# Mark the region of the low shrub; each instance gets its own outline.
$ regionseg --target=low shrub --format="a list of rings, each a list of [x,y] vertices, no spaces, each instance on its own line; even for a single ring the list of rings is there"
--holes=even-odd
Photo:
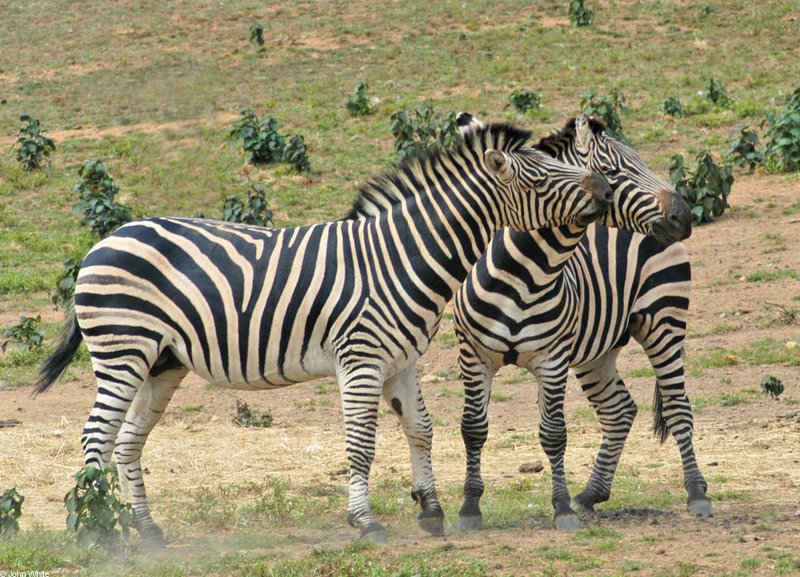
[[[129,529],[133,522],[133,513],[130,505],[122,503],[115,494],[119,491],[118,476],[117,469],[111,466],[102,471],[97,468],[88,466],[81,468],[75,476],[76,485],[64,495],[64,501],[68,511],[67,522],[68,529],[75,532],[78,545],[89,548],[100,546],[105,547],[117,547],[120,543],[120,538],[127,541],[129,534]]]
[[[17,492],[16,487],[14,487],[5,491],[0,497],[0,536],[5,535],[10,535],[19,531],[18,519],[22,516],[22,505],[25,497]]]
[[[613,137],[622,142],[629,143],[630,141],[623,132],[620,114],[628,114],[628,109],[625,105],[626,97],[616,89],[612,89],[608,95],[597,95],[592,92],[587,93],[583,98],[581,102],[581,107],[584,113],[598,118],[603,120],[606,125],[608,135]]]
[[[356,85],[353,95],[347,98],[346,107],[351,116],[370,115],[373,111],[370,102],[368,94],[369,87],[367,81],[362,81]]]
[[[104,237],[132,219],[132,212],[130,207],[115,200],[116,193],[120,190],[101,161],[86,161],[79,170],[80,181],[73,186],[72,192],[78,196],[78,200],[73,206],[73,213],[81,215],[81,223],[89,227],[92,232],[98,236]]]
[[[767,166],[773,170],[785,172],[793,172],[800,171],[800,85],[796,85],[794,92],[790,96],[787,103],[777,114],[769,112],[766,121],[770,124],[765,136],[765,157]]]
[[[7,339],[0,348],[0,350],[5,351],[8,344],[13,344],[23,350],[32,350],[42,347],[45,332],[37,328],[41,320],[41,316],[33,317],[22,316],[19,323],[9,328],[3,333],[3,337]]]
[[[260,184],[252,184],[250,190],[246,203],[241,200],[235,195],[230,195],[224,200],[222,215],[222,219],[229,222],[233,222],[263,226],[267,226],[273,222],[273,213],[268,207],[268,203],[266,199],[265,186]]]
[[[456,119],[456,113],[452,111],[443,111],[435,109],[429,101],[425,101],[422,108],[410,111],[406,110],[392,112],[390,119],[390,130],[395,139],[395,149],[400,159],[419,153],[430,147],[438,144],[447,147],[459,141],[461,136]]]
[[[44,131],[40,126],[40,120],[27,114],[21,114],[19,120],[28,123],[19,130],[17,140],[15,144],[17,148],[17,159],[23,166],[24,170],[31,171],[40,168],[45,160],[48,160],[51,151],[55,149],[54,141],[44,135]]]
[[[510,94],[509,99],[513,107],[519,112],[523,114],[541,107],[539,97],[536,92],[526,89],[517,89]]]
[[[724,156],[725,160],[738,167],[747,167],[751,173],[756,167],[764,164],[764,156],[760,150],[761,147],[757,133],[751,130],[747,125],[736,128],[729,137],[728,143],[729,147]]]
[[[568,16],[573,25],[577,27],[582,27],[591,25],[594,18],[594,12],[584,6],[584,0],[570,0],[568,6]]]
[[[697,155],[695,168],[691,169],[686,166],[683,156],[679,154],[673,155],[668,162],[667,167],[669,171],[671,183],[687,202],[692,210],[694,224],[700,224],[704,222],[712,222],[717,217],[721,216],[729,205],[727,200],[734,179],[729,168],[715,163],[707,152],[703,151]]]

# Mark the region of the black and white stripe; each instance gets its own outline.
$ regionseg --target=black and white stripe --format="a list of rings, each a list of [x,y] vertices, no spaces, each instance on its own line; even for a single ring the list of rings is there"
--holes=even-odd
[[[473,269],[455,298],[455,325],[460,344],[460,365],[466,390],[462,432],[467,452],[467,472],[459,525],[464,531],[481,527],[479,500],[483,492],[479,457],[488,433],[487,410],[493,374],[508,363],[528,368],[539,383],[540,439],[553,471],[553,505],[558,529],[573,530],[580,526],[568,492],[563,461],[567,438],[563,404],[568,368],[574,367],[586,395],[597,410],[603,430],[603,442],[590,482],[573,504],[590,510],[595,503],[606,500],[622,447],[637,409],[616,369],[616,355],[631,335],[643,345],[657,372],[656,417],[662,440],[668,430],[677,438],[684,464],[685,479],[692,511],[710,514],[710,504],[705,495],[706,484],[696,465],[692,444],[692,419],[683,386],[683,368],[680,358],[688,306],[689,272],[685,249],[681,244],[666,245],[690,236],[692,219],[687,205],[669,185],[652,173],[635,151],[605,134],[603,124],[580,115],[557,133],[540,141],[537,147],[566,162],[602,172],[614,189],[614,199],[602,223],[647,234],[659,240],[597,226],[586,236],[586,227],[570,226],[524,233],[505,231],[497,235]]]
[[[43,367],[37,392],[45,390],[69,363],[82,338],[86,341],[98,383],[97,399],[83,434],[86,464],[103,468],[115,454],[124,496],[133,504],[136,525],[148,545],[162,545],[164,536],[149,513],[140,463],[141,449],[183,377],[191,370],[213,383],[232,388],[269,389],[332,374],[339,380],[350,470],[349,522],[370,540],[385,540],[385,531],[369,510],[368,477],[374,454],[378,405],[381,394],[399,415],[412,452],[412,495],[421,505],[420,521],[424,529],[441,534],[443,514],[436,494],[430,461],[431,423],[415,378],[415,361],[425,351],[438,326],[443,309],[497,230],[506,225],[522,230],[594,220],[605,211],[611,190],[603,177],[561,163],[538,150],[523,147],[531,133],[508,125],[494,125],[466,136],[463,144],[446,151],[438,150],[408,161],[363,185],[349,217],[336,222],[285,229],[271,229],[195,219],[155,218],[128,224],[96,245],[84,259],[75,292],[75,306],[67,337]]]

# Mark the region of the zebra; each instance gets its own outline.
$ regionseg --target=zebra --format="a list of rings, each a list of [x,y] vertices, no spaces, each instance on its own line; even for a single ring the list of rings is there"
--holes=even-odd
[[[363,540],[386,541],[386,531],[369,509],[368,481],[375,450],[378,405],[382,395],[399,417],[412,457],[412,496],[420,506],[419,523],[428,533],[443,534],[443,513],[435,488],[430,457],[432,426],[415,376],[415,365],[438,328],[444,308],[496,231],[507,225],[517,230],[591,222],[604,214],[612,193],[604,177],[566,164],[526,145],[531,132],[500,122],[466,135],[462,143],[445,150],[435,149],[378,174],[361,186],[347,217],[331,223],[276,229],[189,218],[150,218],[125,225],[89,250],[77,279],[73,311],[66,321],[64,338],[41,368],[35,394],[47,389],[71,361],[82,339],[86,342],[99,389],[82,437],[86,465],[104,468],[115,456],[123,498],[132,505],[135,525],[146,548],[164,547],[163,532],[151,517],[140,464],[141,450],[181,381],[191,370],[210,382],[229,388],[257,390],[276,388],[325,376],[338,378],[350,472],[347,518]]]
[[[455,297],[454,317],[465,396],[461,428],[468,458],[463,504],[459,513],[459,530],[475,530],[482,524],[479,503],[484,487],[480,472],[481,451],[488,433],[488,405],[493,374],[503,365],[514,364],[531,370],[539,385],[540,440],[550,462],[553,475],[553,503],[557,530],[570,531],[580,527],[576,509],[590,512],[596,503],[606,501],[623,446],[638,409],[616,368],[616,356],[631,336],[643,346],[656,373],[655,431],[663,443],[670,432],[676,438],[682,459],[689,511],[707,517],[713,512],[706,494],[707,485],[697,465],[692,442],[692,412],[684,388],[682,353],[689,299],[690,269],[686,249],[680,241],[691,235],[691,215],[688,206],[672,187],[652,173],[634,150],[607,135],[601,121],[581,115],[569,121],[561,131],[539,141],[536,147],[563,161],[603,173],[615,190],[615,199],[606,216],[588,229],[575,225],[526,233],[503,231],[496,236]],[[567,437],[563,409],[566,379],[570,366],[599,417],[604,437],[587,487],[571,501],[568,491],[563,463]],[[653,207],[633,204],[632,191],[648,191],[670,207],[671,214],[652,223]],[[458,120],[464,127],[480,123],[468,115]],[[607,229],[604,225],[632,230]]]

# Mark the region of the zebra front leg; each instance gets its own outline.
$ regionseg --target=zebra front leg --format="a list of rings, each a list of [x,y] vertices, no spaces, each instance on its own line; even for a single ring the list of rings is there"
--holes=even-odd
[[[408,442],[411,455],[412,477],[412,498],[420,505],[422,510],[418,517],[419,525],[424,531],[436,535],[444,535],[444,514],[437,495],[431,460],[431,453],[433,432],[429,415],[416,379],[416,366],[412,365],[409,369],[384,384],[383,396],[397,414]]]
[[[601,425],[603,438],[601,446],[596,458],[590,478],[584,490],[572,499],[573,507],[579,510],[593,511],[595,504],[607,501],[610,496],[611,485],[628,435],[638,411],[637,407],[626,386],[616,369],[616,360],[619,348],[611,351],[590,365],[576,369],[576,375],[584,393],[594,408]]]
[[[369,474],[374,458],[378,408],[383,382],[382,374],[376,372],[376,366],[361,370],[353,370],[350,374],[340,376],[340,388],[345,429],[345,445],[350,467],[350,476],[348,510],[347,516],[349,524],[360,531],[360,539],[375,543],[387,541],[386,529],[373,517],[369,503]]]
[[[466,453],[466,477],[464,487],[464,501],[459,512],[458,531],[472,531],[480,529],[482,525],[482,515],[479,503],[484,491],[484,484],[481,473],[481,454],[488,436],[488,406],[491,390],[491,384],[494,373],[483,363],[477,360],[466,364],[467,356],[462,349],[461,355],[465,397],[461,423],[461,431]]]
[[[166,545],[163,532],[152,518],[147,500],[140,461],[142,449],[150,433],[161,417],[181,381],[189,371],[181,367],[180,369],[170,370],[155,376],[151,375],[139,389],[128,411],[124,422],[116,438],[115,457],[118,466],[121,492],[124,499],[132,505],[134,516],[134,525],[140,535],[143,549],[153,549],[162,548]]]
[[[568,363],[551,360],[545,364],[530,364],[529,369],[536,376],[539,386],[540,424],[539,428],[541,445],[549,460],[551,466],[553,487],[552,502],[556,527],[559,532],[576,531],[580,526],[578,515],[571,507],[571,501],[567,485],[564,464],[564,459],[567,441],[567,432],[564,414],[564,402]]]

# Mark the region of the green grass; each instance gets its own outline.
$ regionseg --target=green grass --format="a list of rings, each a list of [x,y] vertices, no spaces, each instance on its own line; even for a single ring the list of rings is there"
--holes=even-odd
[[[776,280],[791,279],[797,280],[796,279],[800,278],[800,274],[794,270],[786,269],[770,269],[759,271],[746,275],[745,279],[749,282],[768,282]]]

